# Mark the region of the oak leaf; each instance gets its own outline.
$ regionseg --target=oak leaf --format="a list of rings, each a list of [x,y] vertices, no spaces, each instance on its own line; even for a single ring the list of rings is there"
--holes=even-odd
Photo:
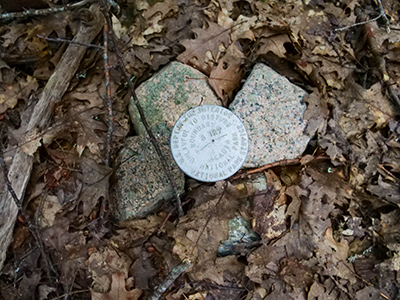
[[[232,44],[227,50],[227,52],[224,57],[219,60],[217,67],[212,70],[210,74],[209,83],[217,95],[222,101],[225,107],[232,98],[233,93],[239,86],[240,82],[243,78],[242,61],[245,56],[236,44]]]
[[[177,60],[186,64],[193,66],[207,75],[211,73],[212,66],[205,61],[209,59],[208,51],[211,55],[215,62],[218,58],[220,53],[220,46],[223,45],[226,49],[230,43],[229,30],[227,30],[215,23],[209,22],[207,29],[200,28],[196,28],[192,30],[196,35],[196,39],[186,39],[180,42],[187,49],[177,57]]]
[[[116,300],[114,299],[123,300],[134,300],[139,299],[142,293],[141,289],[136,289],[127,291],[125,287],[125,280],[124,276],[122,272],[118,271],[112,275],[112,279],[111,288],[110,292],[106,293],[99,293],[92,290],[91,291],[92,300]]]
[[[32,91],[36,91],[38,89],[39,85],[36,80],[36,79],[30,76],[27,76],[26,79],[19,77],[15,80],[13,84],[9,85],[5,84],[0,84],[0,114],[4,113],[8,109],[14,108],[20,98],[27,101],[29,96]]]
[[[100,137],[96,132],[107,131],[107,126],[96,118],[105,112],[97,108],[87,109],[84,105],[74,108],[75,112],[73,116],[74,120],[73,124],[76,125],[74,129],[71,129],[71,131],[77,132],[77,151],[81,156],[86,147],[94,154],[101,155],[100,150],[99,144],[104,144],[105,139]]]

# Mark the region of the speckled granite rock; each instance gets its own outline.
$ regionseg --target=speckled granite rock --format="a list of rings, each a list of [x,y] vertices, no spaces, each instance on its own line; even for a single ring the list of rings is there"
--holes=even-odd
[[[230,108],[244,123],[249,135],[249,152],[244,167],[256,167],[284,159],[292,159],[302,154],[308,144],[310,137],[305,134],[304,130],[306,126],[303,116],[306,106],[302,102],[302,98],[307,94],[304,90],[290,82],[287,78],[280,75],[272,69],[265,65],[260,63],[255,65],[250,75],[230,106]]]
[[[172,62],[155,74],[148,80],[140,85],[136,90],[137,95],[144,110],[146,118],[154,133],[164,136],[169,136],[174,125],[181,115],[190,109],[201,104],[208,104],[221,105],[221,103],[207,83],[207,77],[203,74],[195,69],[184,64],[176,62]],[[130,102],[129,107],[129,112],[135,131],[140,135],[145,134],[145,129],[140,120],[139,114],[134,104]]]
[[[136,90],[137,95],[142,106],[147,120],[156,138],[162,144],[164,153],[168,159],[169,164],[173,167],[173,174],[180,193],[183,193],[184,185],[184,175],[175,164],[170,153],[169,138],[173,127],[178,118],[188,110],[201,104],[209,104],[222,105],[206,82],[206,76],[189,66],[176,62],[172,62],[155,74],[148,80],[140,85]],[[116,219],[120,221],[144,217],[152,213],[173,196],[170,185],[165,177],[161,163],[150,141],[146,138],[147,134],[134,104],[130,103],[128,108],[135,131],[140,136],[127,139],[126,144],[119,154],[118,161],[127,161],[119,166],[115,173],[115,184],[113,188],[116,209],[115,214]]]
[[[123,147],[118,154],[117,164],[120,164],[114,175],[116,182],[113,187],[112,194],[114,196],[116,209],[114,214],[117,220],[123,221],[131,219],[144,217],[155,211],[166,201],[173,197],[172,190],[162,169],[161,163],[150,140],[144,136],[137,136],[135,137],[128,137]],[[164,138],[160,144],[163,153],[171,164],[175,181],[181,193],[183,192],[184,184],[184,176],[173,161],[169,147],[168,139]]]

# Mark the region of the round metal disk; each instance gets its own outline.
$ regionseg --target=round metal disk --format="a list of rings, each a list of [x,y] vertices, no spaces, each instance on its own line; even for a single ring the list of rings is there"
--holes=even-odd
[[[180,169],[189,176],[197,180],[205,182],[214,182],[225,179],[236,173],[244,163],[247,156],[248,148],[248,136],[245,127],[238,117],[229,110],[219,106],[211,105],[203,105],[190,110],[180,117],[173,129],[171,136],[171,149],[173,157]]]

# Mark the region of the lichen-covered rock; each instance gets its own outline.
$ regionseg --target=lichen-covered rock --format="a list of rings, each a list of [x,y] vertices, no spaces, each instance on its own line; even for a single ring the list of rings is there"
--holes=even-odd
[[[144,136],[138,136],[134,137],[128,137],[123,147],[118,154],[117,163],[119,166],[116,171],[114,177],[115,182],[112,193],[116,208],[114,213],[115,217],[118,221],[123,221],[135,218],[141,218],[147,216],[173,197],[172,188],[164,172],[159,158],[150,140]],[[184,187],[184,174],[181,172],[173,161],[170,150],[168,139],[164,138],[159,141],[163,153],[171,167],[173,176],[178,188],[178,192],[182,194]]]
[[[153,132],[162,136],[169,136],[173,127],[180,116],[190,109],[203,104],[208,104],[221,105],[221,103],[207,83],[207,77],[196,69],[177,62],[172,62],[155,74],[148,80],[141,84],[136,90],[137,95],[142,106],[147,120]],[[146,134],[145,130],[136,107],[131,100],[129,104],[129,113],[135,130],[138,135],[142,135]]]
[[[230,108],[243,122],[248,132],[249,138],[249,151],[244,167],[256,167],[284,159],[291,159],[295,158],[303,153],[309,141],[310,137],[303,133],[307,123],[303,120],[303,115],[306,107],[302,100],[306,93],[303,89],[291,83],[286,77],[282,76],[266,65],[260,63],[255,65],[250,75],[230,106]]]

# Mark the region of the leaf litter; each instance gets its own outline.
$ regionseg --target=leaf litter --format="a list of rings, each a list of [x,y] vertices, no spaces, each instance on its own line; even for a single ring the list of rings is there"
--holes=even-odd
[[[234,181],[205,185],[188,180],[186,214],[178,219],[171,206],[147,218],[117,224],[108,216],[113,207],[109,195],[111,168],[104,166],[103,157],[107,131],[105,95],[102,54],[91,49],[61,104],[52,107],[53,121],[44,131],[36,133],[38,140],[24,148],[37,159],[25,198],[26,209],[35,222],[45,255],[35,244],[23,220],[18,220],[0,279],[0,295],[6,299],[54,299],[65,296],[71,299],[147,299],[182,260],[190,260],[190,267],[165,289],[164,299],[376,299],[397,299],[399,294],[399,214],[400,155],[398,110],[390,101],[387,84],[381,74],[381,66],[371,45],[371,36],[375,40],[395,93],[399,94],[399,30],[385,31],[380,20],[334,33],[334,29],[352,25],[366,17],[371,19],[380,14],[376,2],[348,1],[327,2],[321,1],[203,1],[190,5],[182,1],[166,0],[162,1],[117,1],[121,6],[121,13],[114,16],[114,26],[128,71],[139,83],[171,60],[177,60],[196,68],[208,76],[210,86],[227,106],[255,61],[263,61],[311,93],[305,98],[309,133],[314,136],[305,155],[298,165],[278,165],[258,175],[267,182],[267,188],[259,189],[254,175]],[[30,109],[64,50],[63,44],[36,37],[69,38],[76,32],[73,13],[65,12],[61,14],[9,22],[1,29],[0,86],[1,139],[5,162],[9,164],[16,149],[30,141],[22,140]],[[115,55],[111,53],[111,88],[115,112],[113,150],[117,150],[130,131],[126,107],[128,97]],[[232,248],[231,255],[218,256],[219,245],[230,237],[231,219],[249,223],[260,239],[251,243],[243,240],[244,248]],[[382,3],[392,25],[399,24],[399,2],[389,0]]]

